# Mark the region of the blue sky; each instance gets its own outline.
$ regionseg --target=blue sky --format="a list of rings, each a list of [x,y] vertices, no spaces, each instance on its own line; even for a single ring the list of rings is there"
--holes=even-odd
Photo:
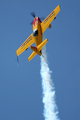
[[[37,55],[30,63],[28,60],[29,55],[33,52],[29,49],[19,56],[19,65],[17,65],[16,56],[16,51],[18,48],[32,32],[32,27],[30,23],[33,19],[33,17],[29,14],[34,11],[36,14],[36,16],[43,17],[47,17],[52,10],[59,4],[61,5],[61,10],[54,21],[51,23],[52,27],[51,29],[47,29],[44,34],[45,38],[48,38],[48,42],[46,46],[47,49],[48,61],[50,69],[52,72],[52,79],[55,85],[56,95],[56,103],[58,107],[59,111],[59,118],[62,120],[79,120],[80,118],[80,112],[79,114],[80,108],[80,1],[78,0],[63,1],[61,0],[39,0],[27,0],[29,1],[23,0],[0,0],[0,120],[27,120],[25,119],[32,120],[32,119],[39,120],[44,120],[43,114],[42,93],[41,81],[40,70],[40,57]]]

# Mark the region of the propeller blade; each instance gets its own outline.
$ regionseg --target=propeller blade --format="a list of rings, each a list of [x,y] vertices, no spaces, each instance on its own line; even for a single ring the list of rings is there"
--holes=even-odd
[[[30,24],[32,25],[33,24],[33,20]]]
[[[31,14],[35,19],[36,16],[34,12],[32,12]]]
[[[39,18],[42,20],[43,20],[46,18],[44,17]]]
[[[35,12],[31,12],[30,14],[35,18],[36,17]],[[39,18],[42,20],[43,20],[46,18],[44,17]],[[30,24],[32,25],[33,24],[33,20]]]

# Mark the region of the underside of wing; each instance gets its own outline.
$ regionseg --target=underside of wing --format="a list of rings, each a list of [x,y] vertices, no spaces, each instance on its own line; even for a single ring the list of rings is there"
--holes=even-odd
[[[17,52],[16,50],[17,56],[18,56],[27,49],[29,48],[27,47],[29,47],[34,43],[33,32],[25,41],[18,49]]]
[[[42,35],[44,33],[47,28],[47,26],[48,28],[51,23],[55,18],[58,13],[59,13],[60,9],[60,5],[58,5],[46,18],[41,24],[42,31]]]

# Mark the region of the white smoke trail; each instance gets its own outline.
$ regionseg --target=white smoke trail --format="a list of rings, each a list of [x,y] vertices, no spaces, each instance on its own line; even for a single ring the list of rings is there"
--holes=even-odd
[[[54,84],[52,83],[51,76],[51,72],[48,66],[47,59],[46,51],[46,47],[44,47],[42,51],[43,56],[41,56],[41,69],[40,73],[42,78],[42,82],[43,96],[43,101],[42,101],[44,104],[44,114],[43,112],[45,120],[59,120],[58,115],[57,117],[58,112],[57,107],[55,101],[55,95]]]

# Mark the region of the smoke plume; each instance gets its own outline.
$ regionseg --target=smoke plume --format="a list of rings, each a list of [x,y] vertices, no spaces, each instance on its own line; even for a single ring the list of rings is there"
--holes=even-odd
[[[57,116],[58,112],[57,107],[55,101],[55,92],[54,85],[51,79],[51,72],[48,65],[46,51],[46,47],[44,47],[42,51],[41,62],[41,71],[40,72],[42,80],[42,84],[43,96],[43,100],[42,101],[44,105],[44,112],[43,113],[45,120],[59,120],[58,115]]]

